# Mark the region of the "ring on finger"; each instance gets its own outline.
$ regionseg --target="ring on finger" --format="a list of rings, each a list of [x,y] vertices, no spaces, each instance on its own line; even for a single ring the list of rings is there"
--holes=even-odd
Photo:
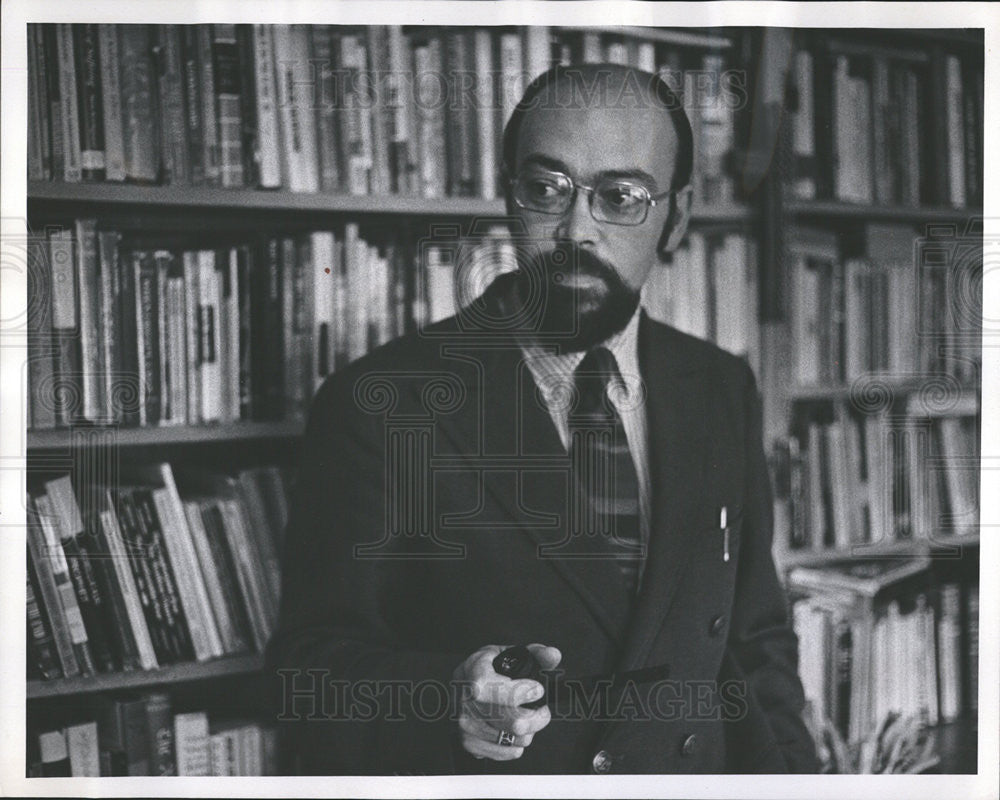
[[[497,744],[503,746],[513,746],[515,742],[515,734],[501,729],[498,734]]]

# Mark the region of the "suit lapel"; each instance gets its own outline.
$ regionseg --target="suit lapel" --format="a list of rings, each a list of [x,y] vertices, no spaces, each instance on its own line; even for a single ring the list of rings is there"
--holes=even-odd
[[[647,415],[652,503],[651,531],[648,555],[635,614],[630,624],[619,668],[626,670],[640,667],[664,621],[682,577],[685,563],[701,544],[696,538],[705,534],[698,515],[705,509],[706,480],[710,446],[706,409],[709,389],[704,361],[695,357],[687,343],[669,329],[651,322],[644,314],[640,325],[639,344],[640,369],[647,388]]]
[[[440,429],[457,453],[489,466],[481,472],[482,487],[506,513],[504,526],[525,533],[534,543],[536,556],[546,562],[578,595],[612,640],[621,643],[630,610],[625,582],[604,541],[567,536],[569,511],[568,506],[569,458],[513,336],[479,346],[462,342],[441,351],[447,361],[456,358],[476,366],[475,386],[469,386],[464,412],[440,419]]]

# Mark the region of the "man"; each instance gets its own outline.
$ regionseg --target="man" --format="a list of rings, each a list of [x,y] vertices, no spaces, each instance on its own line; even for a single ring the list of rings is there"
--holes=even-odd
[[[378,350],[329,379],[314,401],[288,534],[281,617],[268,654],[280,682],[281,719],[299,771],[307,773],[601,772],[782,772],[815,770],[811,740],[799,717],[803,699],[796,671],[796,643],[771,555],[771,499],[761,441],[760,407],[754,377],[744,362],[714,346],[652,321],[638,309],[639,292],[660,250],[671,251],[683,237],[691,211],[691,130],[667,86],[649,73],[603,65],[550,71],[533,82],[504,132],[508,208],[519,253],[519,270],[502,276],[464,313]],[[499,675],[495,659],[507,646],[526,644],[546,676],[549,704],[530,707],[543,689],[538,680]]]

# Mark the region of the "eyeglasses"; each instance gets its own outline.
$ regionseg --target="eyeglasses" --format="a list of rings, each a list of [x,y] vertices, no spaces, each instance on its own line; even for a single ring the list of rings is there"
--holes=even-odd
[[[611,224],[629,226],[640,225],[646,220],[650,207],[656,206],[658,202],[675,193],[671,190],[653,196],[645,186],[631,180],[618,178],[601,178],[592,187],[577,182],[564,173],[533,167],[527,167],[519,172],[510,182],[513,200],[520,208],[549,215],[563,215],[575,201],[577,189],[586,192],[588,196],[590,213],[595,220]]]

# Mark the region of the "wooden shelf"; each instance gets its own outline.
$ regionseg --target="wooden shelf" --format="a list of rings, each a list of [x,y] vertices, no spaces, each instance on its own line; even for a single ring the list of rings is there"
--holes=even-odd
[[[252,655],[230,656],[197,663],[187,663],[168,666],[157,670],[142,670],[103,674],[86,677],[63,678],[50,681],[27,681],[26,696],[28,700],[137,688],[165,684],[172,684],[239,675],[246,675],[261,671],[264,658],[259,654]]]
[[[833,549],[815,550],[787,550],[774,553],[780,570],[786,570],[799,566],[819,566],[838,561],[930,555],[948,556],[954,548],[962,548],[956,558],[964,554],[967,549],[979,548],[980,538],[978,533],[943,536],[938,540],[906,540],[867,545],[859,545],[849,550]]]
[[[489,200],[473,197],[430,199],[415,196],[393,195],[372,195],[360,196],[330,193],[303,193],[250,189],[226,189],[214,187],[150,186],[110,183],[69,183],[53,181],[28,181],[28,202],[64,206],[66,214],[80,216],[80,206],[113,208],[134,212],[137,208],[164,208],[229,212],[312,213],[448,217],[504,217],[505,209],[502,199]],[[692,216],[695,223],[739,222],[752,219],[754,212],[746,205],[732,204],[694,208]]]
[[[27,431],[27,450],[63,450],[86,443],[83,436],[77,437],[73,434],[100,431],[112,433],[112,442],[118,446],[138,446],[277,439],[292,439],[301,435],[304,425],[300,422],[238,422],[229,424],[153,427],[118,428],[114,429],[88,428]]]
[[[933,390],[939,386],[935,381],[938,376],[931,374],[926,376],[903,380],[889,376],[885,377],[873,373],[859,378],[854,384],[838,384],[799,386],[790,386],[786,393],[789,400],[796,401],[849,399],[854,391],[878,391],[881,386],[895,395],[906,395],[917,394],[924,390]],[[949,415],[968,415],[978,413],[979,405],[979,387],[961,386],[954,400],[953,411],[950,402],[947,406]],[[933,410],[931,403],[925,401],[919,410],[929,413]],[[945,408],[945,402],[941,401],[933,405]],[[941,385],[941,390],[947,390],[947,386]]]
[[[952,222],[961,223],[972,217],[983,217],[982,209],[974,208],[959,209],[942,206],[922,206],[874,205],[858,204],[836,201],[789,199],[784,202],[784,211],[791,215],[803,217],[858,221],[875,220],[919,223],[926,222]]]

